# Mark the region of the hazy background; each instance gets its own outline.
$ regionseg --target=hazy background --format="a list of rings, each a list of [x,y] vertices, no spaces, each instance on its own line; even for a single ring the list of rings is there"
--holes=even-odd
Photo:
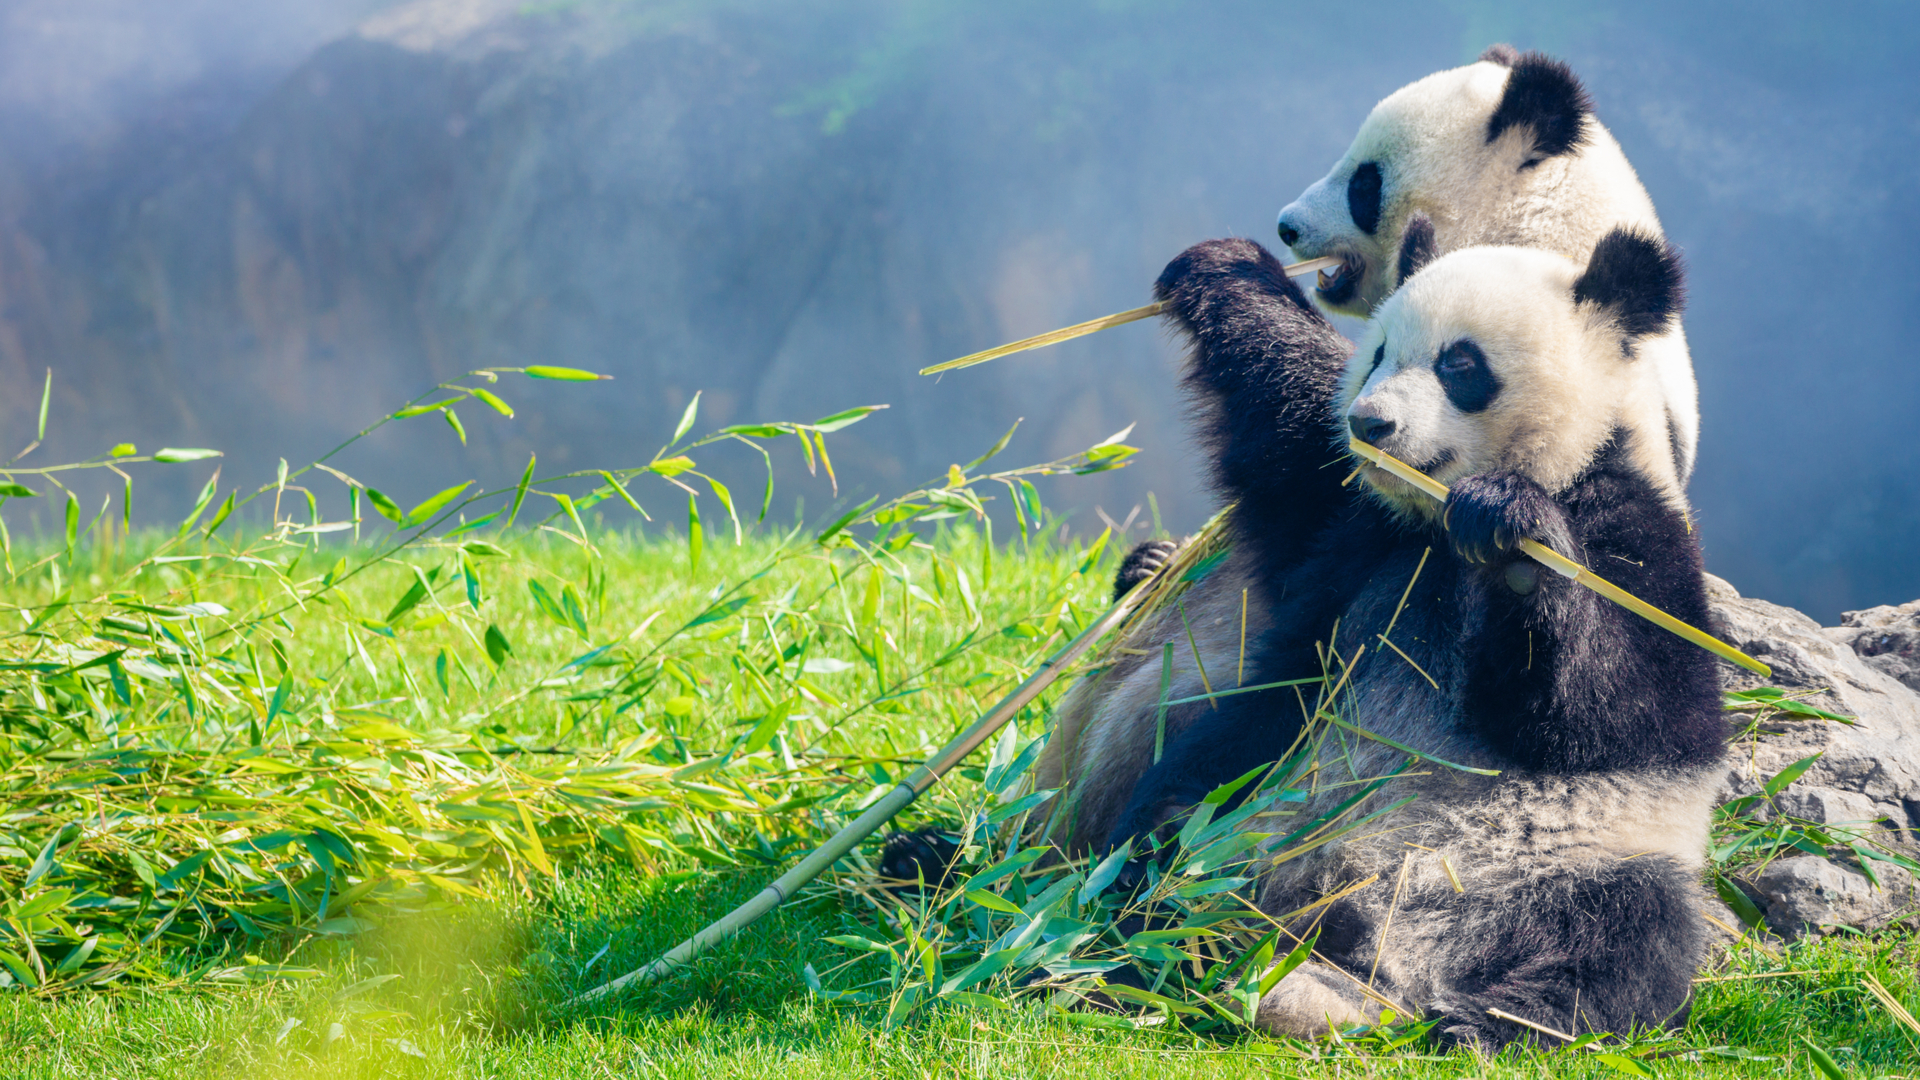
[[[436,419],[413,421],[354,455],[346,467],[409,502],[451,481],[506,482],[536,449],[545,464],[615,467],[644,461],[696,389],[706,391],[702,424],[814,417],[859,403],[893,407],[837,438],[842,490],[893,491],[977,454],[1018,416],[1028,419],[1004,460],[1031,461],[1075,450],[1135,420],[1140,463],[1115,475],[1053,483],[1048,500],[1096,528],[1095,504],[1118,520],[1153,491],[1171,529],[1193,525],[1209,510],[1172,388],[1175,349],[1148,323],[932,381],[916,367],[1141,302],[1163,263],[1192,241],[1231,234],[1273,240],[1275,212],[1334,162],[1375,100],[1500,39],[1568,59],[1641,174],[1692,271],[1688,322],[1705,414],[1694,497],[1711,567],[1743,589],[1817,614],[1920,597],[1920,342],[1918,10],[1909,4],[1583,4],[1377,0],[1369,4],[808,0],[722,2],[450,0],[0,0],[0,440],[28,443],[45,368],[56,372],[50,440],[28,463],[75,459],[120,441],[227,450],[223,484],[260,484],[282,455],[298,465],[432,382],[477,365],[564,363],[618,376],[595,387],[507,384],[518,420],[466,411],[467,449]],[[211,470],[206,463],[147,472],[135,512],[152,523],[174,519]],[[784,475],[775,515],[826,513],[826,485]],[[18,529],[33,503],[7,506]]]

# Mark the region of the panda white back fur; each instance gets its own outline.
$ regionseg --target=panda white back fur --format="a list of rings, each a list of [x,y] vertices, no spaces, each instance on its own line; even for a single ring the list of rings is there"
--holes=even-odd
[[[1529,1034],[1490,1008],[1569,1032],[1622,1031],[1683,1017],[1702,943],[1699,875],[1726,728],[1712,656],[1524,559],[1515,546],[1526,535],[1607,571],[1622,586],[1697,626],[1707,617],[1700,555],[1666,471],[1646,467],[1646,449],[1663,445],[1665,403],[1642,346],[1678,317],[1680,265],[1660,238],[1623,230],[1606,235],[1584,265],[1543,250],[1471,247],[1436,259],[1381,305],[1358,349],[1349,349],[1268,252],[1247,241],[1208,241],[1172,262],[1155,289],[1194,344],[1187,375],[1222,496],[1240,503],[1232,522],[1238,580],[1264,599],[1265,629],[1250,647],[1246,685],[1318,674],[1323,644],[1347,666],[1342,718],[1384,739],[1494,776],[1420,763],[1386,742],[1346,736],[1320,758],[1319,788],[1305,812],[1330,809],[1366,781],[1406,771],[1371,795],[1356,815],[1415,798],[1351,837],[1263,869],[1259,906],[1279,918],[1378,874],[1378,881],[1297,919],[1296,932],[1320,931],[1314,959],[1284,979],[1261,1005],[1260,1022],[1277,1031],[1304,1035],[1375,1016],[1384,1002],[1403,1014],[1439,1014],[1444,1038],[1491,1047]],[[1162,832],[1212,788],[1284,753],[1301,729],[1302,709],[1289,691],[1230,696],[1172,722],[1164,758],[1133,780],[1107,772],[1096,730],[1064,758],[1080,799],[1125,788],[1108,846]],[[1371,467],[1356,487],[1341,487],[1348,435],[1368,440],[1453,485],[1444,508]]]
[[[1343,267],[1322,274],[1316,297],[1331,310],[1365,317],[1390,295],[1403,277],[1397,259],[1406,223],[1418,213],[1431,220],[1439,253],[1482,244],[1542,248],[1582,262],[1601,236],[1617,226],[1663,236],[1653,203],[1615,139],[1594,116],[1585,90],[1564,63],[1495,45],[1476,63],[1430,75],[1395,92],[1373,108],[1339,163],[1279,214],[1279,234],[1297,258],[1344,257]],[[1642,352],[1657,372],[1666,404],[1676,489],[1683,488],[1695,461],[1698,427],[1697,391],[1684,332],[1677,320],[1668,331],[1642,344]]]

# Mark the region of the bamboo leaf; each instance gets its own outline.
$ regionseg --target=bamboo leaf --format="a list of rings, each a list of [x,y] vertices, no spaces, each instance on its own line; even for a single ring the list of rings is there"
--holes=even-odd
[[[638,513],[645,519],[650,520],[644,509],[632,496],[624,485],[607,470],[598,470],[599,475],[604,479],[611,489],[629,508]]]
[[[191,512],[178,528],[177,535],[184,537],[196,522],[216,493],[220,470],[216,470],[198,496]]]
[[[413,527],[423,523],[461,495],[474,482],[468,481],[442,490],[415,507],[404,516],[403,527]]]
[[[1593,1054],[1592,1059],[1606,1066],[1616,1072],[1631,1076],[1653,1080],[1657,1075],[1646,1063],[1618,1054],[1607,1052]],[[1844,1074],[1837,1072],[1830,1074],[1833,1080],[1845,1080]]]
[[[661,476],[670,478],[679,475],[695,468],[695,462],[689,457],[683,455],[655,461],[647,466],[648,470]]]
[[[64,509],[64,529],[66,549],[70,558],[78,542],[79,520],[80,513],[77,498],[68,491]]]
[[[39,407],[36,440],[43,441],[45,438],[47,421],[50,402],[51,380],[52,376],[51,368],[47,368],[45,378],[42,399]]]
[[[483,601],[481,579],[468,551],[464,547],[459,554],[459,563],[469,604],[477,614]]]
[[[741,527],[729,489],[725,485],[711,477],[707,477],[708,484],[717,498],[721,501],[730,518],[735,536],[736,547],[743,543]]]
[[[206,527],[205,535],[209,537],[227,520],[234,510],[237,492],[230,492]]]
[[[569,582],[564,585],[560,600],[566,620],[565,624],[584,640],[589,640],[590,634],[584,606],[573,584]]]
[[[1777,774],[1765,782],[1763,790],[1767,798],[1772,798],[1800,777],[1823,755],[1824,751],[1797,761],[1784,768]]]
[[[21,497],[26,498],[37,497],[41,494],[17,483],[10,482],[0,482],[0,496],[9,497]]]
[[[483,388],[474,388],[469,391],[472,395],[488,405],[498,413],[508,418],[513,418],[515,414],[513,409],[499,397],[490,391]]]
[[[113,458],[118,458],[135,455],[137,452],[135,445],[130,443],[121,443],[115,445],[109,452],[109,456]]]
[[[173,463],[188,462],[223,456],[222,452],[208,449],[195,449],[163,448],[153,456],[153,460],[160,462]]]
[[[858,407],[833,414],[815,421],[811,426],[817,434],[838,431],[858,422],[875,411],[888,408],[885,404]]]
[[[971,472],[1003,451],[1008,445],[1024,418],[1018,418],[1014,423],[1000,439],[986,452],[963,467],[963,472]]]
[[[484,636],[484,645],[489,658],[496,668],[503,667],[513,650],[503,633],[494,624],[489,624]]]
[[[505,527],[511,528],[523,503],[534,474],[536,455],[530,454],[529,460],[522,476],[517,485],[511,502]]]
[[[375,510],[382,516],[387,518],[398,526],[404,527],[406,515],[399,506],[388,496],[376,489],[366,488],[366,493]]]
[[[562,381],[590,381],[609,380],[613,377],[576,368],[545,365],[533,365],[522,369],[524,374],[535,379]]]
[[[1261,975],[1258,987],[1258,994],[1265,995],[1286,976],[1306,961],[1311,954],[1319,936],[1317,931],[1306,939],[1302,941],[1280,961]]]
[[[701,391],[697,391],[683,411],[668,445],[671,446],[678,443],[691,429],[696,419],[701,395]]]
[[[690,494],[688,504],[688,546],[690,571],[697,574],[704,543],[700,517],[697,506],[697,498]]]
[[[456,412],[451,408],[444,409],[444,415],[448,423],[455,432],[462,446],[467,445],[467,436],[463,425],[459,419]]]

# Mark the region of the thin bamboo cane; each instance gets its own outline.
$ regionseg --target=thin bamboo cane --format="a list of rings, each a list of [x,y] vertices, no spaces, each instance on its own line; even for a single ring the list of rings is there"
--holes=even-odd
[[[1091,320],[999,346],[921,369],[918,374],[930,375],[972,366],[1016,353],[1047,346],[1161,314],[1165,305],[1161,302],[1155,302],[1141,307]],[[1284,267],[1288,277],[1298,277],[1341,264],[1342,260],[1336,257],[1323,257]]]
[[[811,854],[756,895],[653,962],[570,999],[569,1005],[585,1004],[632,985],[651,983],[741,930],[789,898],[897,814],[997,732],[1024,707],[1061,676],[1065,669],[1133,613],[1164,575],[1166,570],[1133,588],[1098,619],[1047,660],[992,709],[923,764],[914,768],[899,784]]]
[[[1519,548],[1532,558],[1561,575],[1696,645],[1765,677],[1771,677],[1770,667],[1728,644],[1676,618],[1595,574],[1592,570],[1531,539],[1521,539]],[[1451,491],[1446,485],[1379,449],[1351,438],[1348,445],[1354,453],[1444,504]]]

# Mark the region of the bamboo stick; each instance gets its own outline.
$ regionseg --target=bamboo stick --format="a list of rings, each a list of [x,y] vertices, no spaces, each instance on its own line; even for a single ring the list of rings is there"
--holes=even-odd
[[[1561,575],[1696,645],[1740,666],[1766,677],[1772,676],[1770,667],[1722,641],[1676,618],[1595,574],[1592,570],[1531,539],[1521,539],[1519,548],[1532,558]],[[1447,486],[1387,453],[1356,439],[1349,439],[1349,448],[1357,455],[1415,487],[1443,504],[1451,492]]]
[[[651,963],[572,998],[569,1006],[588,1003],[632,985],[651,983],[738,932],[793,895],[892,818],[993,735],[1062,674],[1064,670],[1104,636],[1125,621],[1150,593],[1165,574],[1164,570],[1133,588],[1103,615],[1047,660],[986,714],[920,766],[916,766],[905,779],[806,858],[752,898]]]
[[[1013,342],[921,369],[918,374],[931,375],[971,366],[1016,353],[1047,346],[1160,314],[1166,306],[1161,302],[1155,302],[1141,307],[1091,320]],[[1341,264],[1342,260],[1336,257],[1323,257],[1290,265],[1284,268],[1289,277],[1298,277]]]

